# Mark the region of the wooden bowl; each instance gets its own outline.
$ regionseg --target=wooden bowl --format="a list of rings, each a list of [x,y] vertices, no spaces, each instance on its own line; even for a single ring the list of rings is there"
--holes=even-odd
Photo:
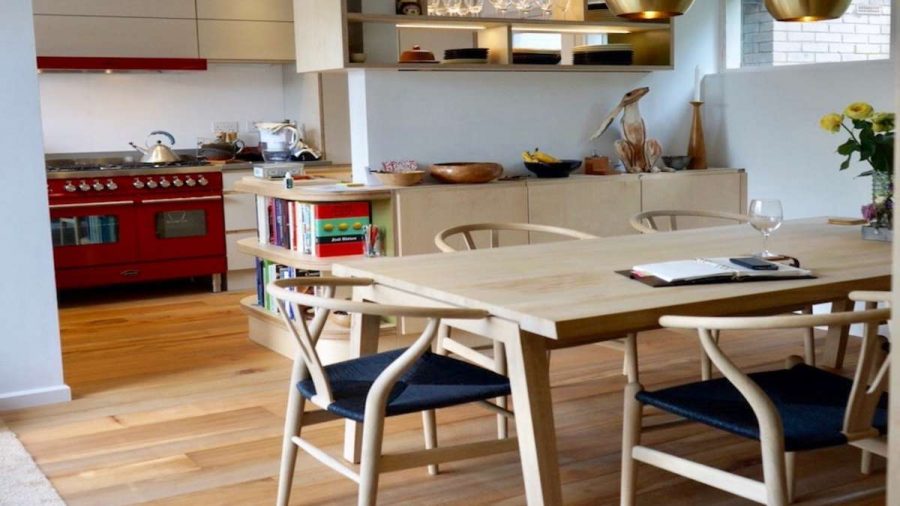
[[[457,184],[481,184],[490,182],[502,176],[503,172],[503,167],[496,163],[466,162],[447,163],[435,164],[431,166],[430,171],[431,176],[442,183]]]
[[[371,172],[384,186],[399,186],[403,187],[408,186],[413,186],[419,184],[423,180],[425,172],[423,171],[412,171],[408,172],[396,172],[392,173],[384,172]]]

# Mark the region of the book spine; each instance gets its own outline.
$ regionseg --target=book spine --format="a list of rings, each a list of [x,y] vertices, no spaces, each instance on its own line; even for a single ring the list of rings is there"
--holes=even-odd
[[[258,241],[261,244],[266,244],[268,241],[268,237],[269,233],[267,200],[266,197],[257,195],[256,199],[257,223]]]

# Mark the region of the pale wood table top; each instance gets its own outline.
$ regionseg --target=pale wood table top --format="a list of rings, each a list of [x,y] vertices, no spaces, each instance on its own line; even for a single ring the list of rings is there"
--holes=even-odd
[[[652,288],[615,273],[638,264],[700,257],[745,256],[761,248],[761,235],[747,225],[741,225],[638,236],[628,236],[463,252],[346,262],[333,266],[335,275],[373,278],[377,283],[448,304],[488,310],[492,315],[517,322],[521,329],[552,339],[574,341],[601,331],[612,335],[658,327],[658,318],[665,314],[724,315],[768,310],[841,298],[854,289],[889,289],[891,265],[891,244],[861,240],[859,227],[827,225],[825,218],[788,221],[774,234],[771,243],[775,251],[799,258],[804,268],[810,268],[819,279]]]

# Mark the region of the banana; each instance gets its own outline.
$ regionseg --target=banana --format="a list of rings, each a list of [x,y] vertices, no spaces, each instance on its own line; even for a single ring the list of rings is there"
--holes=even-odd
[[[543,152],[536,148],[532,156],[535,159],[539,162],[549,164],[559,163],[560,161],[559,159],[547,153]]]
[[[526,151],[524,151],[521,156],[523,161],[527,162],[528,163],[537,163],[538,161],[530,152]]]

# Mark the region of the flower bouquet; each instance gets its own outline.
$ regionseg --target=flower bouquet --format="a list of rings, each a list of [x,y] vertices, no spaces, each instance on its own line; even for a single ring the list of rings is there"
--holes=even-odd
[[[859,177],[872,176],[872,202],[862,207],[863,218],[869,222],[863,231],[863,237],[880,240],[892,240],[893,206],[894,143],[895,113],[876,112],[870,104],[859,102],[849,105],[842,114],[834,113],[824,116],[820,122],[822,128],[832,133],[838,133],[844,130],[850,135],[849,139],[838,147],[837,153],[846,158],[840,165],[840,170],[848,170],[853,160],[854,154],[858,153],[859,161],[866,163],[872,168],[861,173]]]

